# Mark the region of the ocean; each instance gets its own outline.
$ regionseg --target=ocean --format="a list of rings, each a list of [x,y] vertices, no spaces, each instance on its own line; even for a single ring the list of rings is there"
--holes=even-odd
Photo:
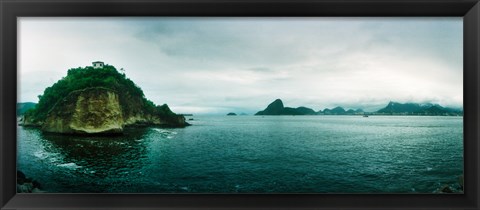
[[[112,137],[96,137],[43,134],[38,128],[18,127],[17,169],[41,183],[42,190],[52,193],[433,193],[445,185],[456,186],[463,171],[463,117],[441,116],[214,116],[192,116],[191,126],[184,128],[159,128],[155,127],[127,129],[125,135]]]

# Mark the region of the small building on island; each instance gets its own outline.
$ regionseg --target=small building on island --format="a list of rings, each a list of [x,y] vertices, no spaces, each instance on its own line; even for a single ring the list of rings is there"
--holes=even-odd
[[[94,61],[96,62],[92,62],[93,68],[96,69],[103,68],[104,66],[104,62],[100,61]]]

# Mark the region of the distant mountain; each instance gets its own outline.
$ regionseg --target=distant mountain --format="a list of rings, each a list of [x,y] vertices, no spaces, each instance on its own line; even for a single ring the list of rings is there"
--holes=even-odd
[[[416,115],[439,116],[452,116],[463,115],[463,110],[459,109],[451,108],[447,107],[443,107],[437,104],[427,103],[423,104],[415,103],[401,103],[390,101],[385,107],[375,112],[368,112],[367,115]],[[284,107],[283,103],[280,99],[276,99],[276,100],[269,104],[265,110],[257,112],[255,115],[363,115],[367,113],[362,109],[350,109],[346,110],[342,107],[338,106],[332,109],[326,108],[322,111],[315,112],[313,109],[302,106],[297,108]]]
[[[330,111],[330,112],[335,115],[342,115],[346,114],[346,112],[344,108],[339,106],[338,106],[334,108]]]
[[[323,112],[319,112],[319,114],[328,115],[360,115],[364,113],[365,112],[361,109],[355,109],[357,110],[351,109],[346,110],[342,107],[338,106],[332,109],[325,108]]]
[[[313,109],[301,106],[301,107],[296,108],[295,110],[300,113],[304,115],[316,115],[316,113]]]
[[[396,102],[389,102],[387,106],[374,113],[378,114],[401,115],[431,115],[435,116],[440,115],[463,115],[463,111],[459,109],[456,109],[443,107],[437,104],[433,104],[429,103],[425,104],[411,103],[406,103],[404,104]]]
[[[449,113],[447,110],[440,106],[431,106],[431,107],[424,109],[421,110],[416,113],[422,113],[426,115],[445,115]]]
[[[24,103],[17,103],[17,116],[22,116],[24,115],[26,111],[35,107],[36,103],[30,102],[26,102]]]
[[[396,113],[398,114],[402,113],[407,114],[411,114],[419,111],[423,108],[418,104],[414,103],[407,103],[403,104],[395,102],[389,102],[387,106],[377,111],[377,113],[392,114]]]
[[[238,114],[231,112],[226,115],[228,116],[236,116]]]
[[[292,108],[290,107],[284,107],[283,103],[280,99],[276,99],[276,100],[269,104],[265,110],[257,112],[255,115],[316,115],[316,113],[313,109],[305,107]]]
[[[357,112],[355,111],[356,110],[350,109],[346,111],[346,114],[351,115],[355,114]]]
[[[267,108],[262,111],[257,112],[255,115],[282,115],[284,111],[284,107],[283,102],[279,99],[277,99],[271,103],[267,106]]]

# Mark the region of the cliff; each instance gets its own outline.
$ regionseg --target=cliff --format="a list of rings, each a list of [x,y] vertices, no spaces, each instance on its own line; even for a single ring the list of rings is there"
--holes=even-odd
[[[67,134],[121,134],[126,126],[148,126],[150,125],[168,127],[184,127],[190,124],[185,122],[185,118],[172,112],[167,105],[157,106],[145,98],[141,89],[123,75],[118,73],[113,67],[109,66],[103,69],[77,69],[69,70],[69,75],[45,90],[44,94],[35,108],[26,112],[23,121],[23,125],[40,127],[43,131],[48,132]]]

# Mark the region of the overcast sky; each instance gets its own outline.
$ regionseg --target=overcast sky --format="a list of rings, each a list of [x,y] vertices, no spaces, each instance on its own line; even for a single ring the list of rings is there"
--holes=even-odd
[[[370,112],[383,107],[390,101],[404,102],[435,103],[445,106],[463,107],[463,29],[461,17],[445,18],[222,18],[36,18],[23,17],[18,19],[19,44],[18,59],[19,91],[18,98],[19,102],[36,102],[45,89],[66,75],[68,68],[91,66],[91,62],[99,60],[125,70],[126,75],[142,88],[147,98],[160,105],[166,102],[176,113],[210,113],[245,112],[251,114],[263,109],[278,97],[289,107],[307,106],[317,111],[338,106],[346,108],[363,108]]]

